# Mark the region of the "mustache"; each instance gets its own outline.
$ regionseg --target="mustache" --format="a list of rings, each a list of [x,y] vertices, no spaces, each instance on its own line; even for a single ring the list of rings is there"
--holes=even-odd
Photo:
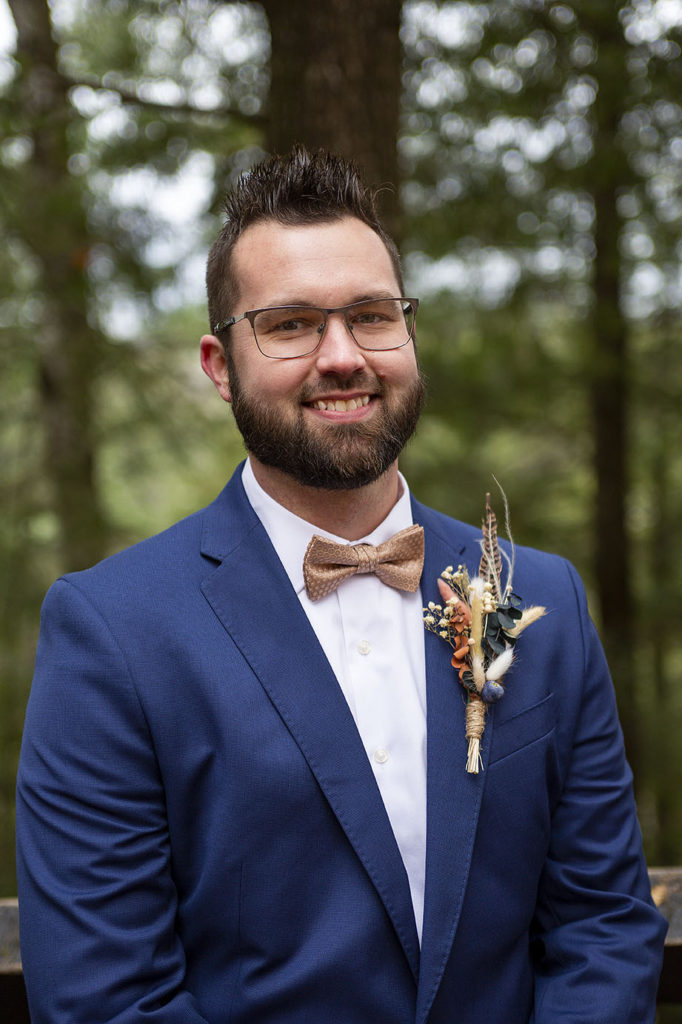
[[[374,395],[381,396],[385,390],[382,381],[376,376],[359,370],[350,377],[333,374],[326,375],[315,382],[308,382],[301,386],[300,398],[303,402],[322,397],[327,394],[336,394],[360,390]]]

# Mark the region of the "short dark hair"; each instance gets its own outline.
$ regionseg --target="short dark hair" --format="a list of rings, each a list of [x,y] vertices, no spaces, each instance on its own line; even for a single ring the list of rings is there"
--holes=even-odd
[[[250,225],[269,218],[283,225],[306,225],[337,220],[347,216],[357,217],[374,230],[384,243],[390,256],[401,293],[403,289],[401,265],[397,247],[380,222],[376,207],[376,193],[365,185],[354,163],[323,150],[311,153],[298,144],[287,155],[270,157],[243,174],[224,200],[225,224],[209,252],[206,277],[209,319],[212,332],[216,324],[239,311],[233,309],[237,286],[232,267],[232,253],[237,240]]]

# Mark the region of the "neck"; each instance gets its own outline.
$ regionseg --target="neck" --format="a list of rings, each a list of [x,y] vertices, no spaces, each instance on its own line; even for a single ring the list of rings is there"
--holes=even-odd
[[[377,481],[353,490],[327,490],[300,484],[287,474],[275,468],[265,465],[251,455],[250,462],[257,481],[270,497],[294,514],[321,529],[350,541],[354,541],[368,535],[384,520],[398,500],[399,493],[398,465],[396,461]]]

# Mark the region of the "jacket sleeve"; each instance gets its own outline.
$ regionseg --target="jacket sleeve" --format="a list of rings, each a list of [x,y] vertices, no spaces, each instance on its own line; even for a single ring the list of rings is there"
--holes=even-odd
[[[566,778],[552,820],[551,841],[539,889],[535,925],[539,955],[536,982],[534,1024],[653,1024],[658,980],[667,925],[652,903],[632,790],[632,774],[626,761],[613,688],[601,645],[588,615],[583,588],[572,567],[568,567],[580,610],[584,657],[582,693],[576,716],[570,718],[570,736],[563,736],[564,749],[569,751]]]
[[[18,873],[22,962],[33,1024],[149,1024],[206,1024],[191,994],[183,989],[185,966],[183,949],[174,927],[177,899],[170,868],[170,853],[163,789],[148,727],[124,658],[101,615],[71,582],[61,580],[50,590],[44,605],[34,681],[27,710],[17,787]]]

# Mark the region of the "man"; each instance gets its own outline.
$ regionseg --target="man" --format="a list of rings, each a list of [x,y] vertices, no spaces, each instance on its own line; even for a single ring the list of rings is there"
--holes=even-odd
[[[343,160],[299,150],[256,167],[227,200],[227,224],[211,252],[207,279],[212,333],[201,340],[202,366],[234,413],[250,457],[212,505],[160,535],[55,585],[46,599],[35,677],[27,715],[18,788],[19,872],[23,963],[34,1024],[286,1024],[559,1024],[641,1024],[652,1021],[664,926],[651,901],[611,684],[574,570],[562,560],[527,550],[516,552],[515,590],[549,612],[520,638],[503,700],[487,711],[478,774],[466,772],[465,701],[445,642],[422,627],[422,604],[437,596],[437,578],[448,564],[479,565],[478,532],[418,504],[397,470],[397,456],[417,423],[423,390],[414,348],[415,299],[405,298],[397,252],[376,219],[372,197]],[[314,535],[342,544],[385,545],[397,532],[407,543],[406,563],[384,565],[372,547],[355,548],[335,590],[326,564],[301,564]]]

